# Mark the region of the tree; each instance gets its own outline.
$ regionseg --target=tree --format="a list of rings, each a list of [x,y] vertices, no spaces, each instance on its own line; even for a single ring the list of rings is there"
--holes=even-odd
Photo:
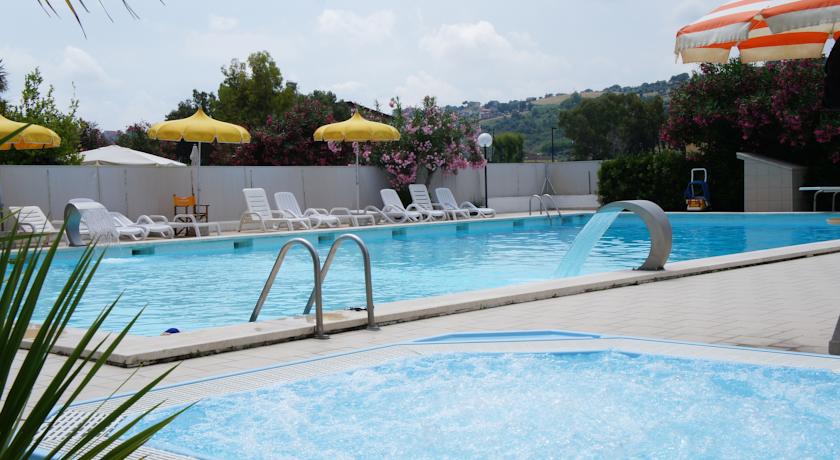
[[[496,135],[493,140],[493,150],[494,155],[493,162],[502,163],[520,163],[524,161],[524,139],[522,135],[518,133],[505,132]]]
[[[313,90],[313,92],[307,95],[301,95],[300,98],[316,100],[328,108],[331,113],[334,120],[339,121],[343,121],[349,119],[351,115],[351,112],[348,104],[342,100],[338,100],[336,95],[330,91]]]
[[[77,164],[82,160],[78,154],[80,144],[81,122],[76,116],[78,101],[73,98],[66,113],[58,109],[54,96],[54,89],[50,84],[44,94],[41,90],[44,80],[38,68],[26,75],[19,105],[7,105],[5,109],[6,116],[17,121],[42,125],[55,131],[61,138],[61,146],[49,149],[11,151],[1,156],[0,162],[7,164]]]
[[[315,142],[311,134],[320,126],[335,121],[329,107],[314,98],[299,98],[291,108],[278,117],[270,117],[264,125],[251,131],[252,138],[250,143],[239,146],[228,161],[221,158],[214,158],[214,162],[229,163],[235,165],[347,165],[353,161],[352,151],[348,148],[328,146],[326,142]]]
[[[104,136],[96,123],[84,120],[80,120],[81,131],[80,134],[80,150],[83,151],[91,150],[106,146],[111,144]]]
[[[146,122],[138,122],[128,126],[124,131],[119,131],[116,139],[115,144],[120,146],[139,151],[153,154],[166,156],[163,151],[161,141],[150,139],[148,135],[150,124]]]
[[[216,118],[230,122],[244,125],[251,128],[262,126],[269,116],[279,116],[294,103],[296,88],[294,84],[284,84],[281,72],[268,52],[262,51],[251,54],[244,63],[234,58],[228,67],[221,68],[224,78],[218,89],[218,102],[215,109]]]
[[[212,117],[218,102],[216,95],[211,92],[200,91],[193,89],[192,94],[192,98],[184,100],[178,103],[177,108],[173,110],[166,115],[165,120],[171,120],[180,119],[188,117],[192,115],[200,108],[208,115]]]
[[[622,94],[606,93],[597,98],[582,100],[577,107],[559,113],[559,126],[566,136],[574,142],[571,152],[573,158],[584,160],[613,158],[622,155],[650,152],[659,146],[659,132],[665,117],[663,102],[660,97],[642,98],[635,94]]]
[[[2,59],[0,59],[0,93],[1,93],[5,92],[8,88],[7,73],[4,65]]]

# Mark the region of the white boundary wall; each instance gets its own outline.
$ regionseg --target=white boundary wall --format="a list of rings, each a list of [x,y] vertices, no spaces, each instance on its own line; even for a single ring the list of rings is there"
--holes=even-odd
[[[54,220],[62,220],[64,207],[69,199],[84,197],[99,201],[109,209],[122,212],[132,218],[142,214],[172,215],[171,197],[189,195],[193,189],[195,175],[193,168],[171,168],[124,166],[0,166],[0,197],[4,206],[38,205]],[[237,220],[244,208],[241,189],[247,187],[264,187],[270,198],[277,191],[291,191],[296,195],[302,207],[355,207],[355,168],[351,166],[306,166],[214,167],[201,167],[201,201],[210,204],[210,215],[212,220]],[[547,165],[534,163],[514,164],[491,164],[488,168],[489,193],[492,205],[502,198],[516,197],[518,210],[527,210],[527,196],[541,193],[546,170],[557,195],[591,195],[597,193],[597,172],[601,162],[560,162]],[[454,175],[433,175],[429,190],[442,186],[451,188],[458,201],[484,202],[484,170],[465,169]],[[370,204],[380,207],[379,189],[389,187],[387,175],[376,167],[365,166],[360,168],[360,199],[362,207]]]

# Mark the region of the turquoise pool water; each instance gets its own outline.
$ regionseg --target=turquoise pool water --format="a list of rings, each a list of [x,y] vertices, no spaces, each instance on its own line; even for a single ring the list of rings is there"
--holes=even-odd
[[[156,335],[170,327],[189,330],[247,322],[279,249],[289,236],[153,245],[140,250],[124,245],[110,249],[70,326],[87,327],[103,307],[124,291],[122,299],[104,327],[117,331],[144,305],[147,310],[132,332],[143,335]],[[553,279],[560,261],[588,217],[571,217],[550,226],[545,218],[490,221],[388,229],[353,230],[367,242],[371,251],[375,303],[381,303]],[[670,216],[675,234],[671,262],[827,240],[840,239],[840,227],[826,225],[824,214],[778,215],[677,215]],[[620,217],[596,247],[583,268],[583,274],[636,268],[645,259],[649,247],[648,234],[641,220],[629,215]],[[259,318],[267,319],[300,314],[312,289],[311,262],[302,247],[291,251]],[[344,243],[323,286],[325,310],[364,306],[364,285],[360,253],[351,243]],[[59,258],[45,288],[48,294],[36,313],[36,319],[45,315],[50,303],[46,301],[57,293],[75,261],[70,255]],[[329,235],[311,236],[323,260],[332,242]]]
[[[364,458],[665,458],[839,458],[840,450],[840,375],[829,371],[771,367],[643,355],[608,351],[585,353],[482,354],[458,353],[397,360],[377,366],[257,390],[204,399],[149,441],[149,447],[206,458],[275,459],[284,458],[341,459]],[[152,414],[143,427],[171,413],[171,409]]]

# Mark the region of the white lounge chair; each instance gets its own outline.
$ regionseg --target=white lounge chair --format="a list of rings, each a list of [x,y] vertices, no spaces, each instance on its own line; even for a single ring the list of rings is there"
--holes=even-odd
[[[425,184],[411,184],[408,188],[414,204],[419,208],[428,212],[432,219],[437,219],[444,220],[448,219],[457,220],[458,216],[469,220],[470,215],[466,210],[456,209],[447,209],[439,203],[433,203],[427,188]]]
[[[299,218],[291,216],[287,216],[281,211],[272,210],[266,194],[265,190],[261,188],[244,188],[243,193],[248,211],[243,212],[240,221],[239,230],[240,232],[245,224],[258,224],[264,232],[273,229],[278,229],[282,226],[286,226],[288,230],[293,230],[296,223],[306,230],[310,228],[308,218]]]
[[[473,203],[466,201],[459,205],[454,196],[449,188],[442,187],[434,189],[438,201],[445,209],[450,210],[467,211],[470,216],[485,217],[494,217],[496,213],[495,209],[484,207],[476,207]]]
[[[38,206],[24,206],[20,207],[12,206],[9,209],[14,216],[19,226],[19,231],[26,233],[35,233],[44,235],[46,240],[48,244],[53,236],[59,235],[60,230],[56,228]]]
[[[119,234],[120,238],[125,237],[132,239],[130,240],[138,241],[146,239],[149,233],[147,229],[135,225],[128,219],[129,225],[125,225],[125,223],[117,221],[118,220],[114,219],[114,224],[116,229]]]
[[[320,208],[308,208],[302,212],[294,194],[290,192],[276,192],[274,197],[277,208],[285,214],[295,218],[308,219],[312,228],[317,228],[322,226],[331,227],[338,227],[341,223],[339,218],[331,215],[326,209]]]
[[[423,213],[416,205],[412,204],[407,207],[404,206],[395,189],[383,189],[379,191],[383,202],[383,207],[380,211],[374,207],[369,207],[365,209],[381,212],[382,217],[391,223],[416,222],[429,220],[431,216],[427,213]]]
[[[120,212],[112,211],[110,213],[119,227],[138,227],[146,230],[146,235],[155,234],[164,238],[174,238],[174,230],[165,216],[161,216],[153,215],[154,216],[143,215],[139,216],[136,222],[130,221],[132,220]]]

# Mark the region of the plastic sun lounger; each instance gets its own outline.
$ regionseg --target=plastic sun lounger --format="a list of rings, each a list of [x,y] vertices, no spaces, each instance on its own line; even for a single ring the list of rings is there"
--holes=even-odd
[[[239,231],[241,232],[244,225],[249,224],[258,224],[263,231],[274,230],[278,230],[281,225],[285,225],[288,230],[293,230],[295,224],[299,224],[303,229],[310,229],[309,219],[288,216],[282,211],[272,210],[266,194],[265,190],[261,188],[247,188],[242,189],[247,208],[240,218]]]
[[[161,216],[153,215],[154,216],[143,215],[139,216],[136,222],[131,221],[127,216],[119,212],[111,211],[110,213],[114,219],[118,226],[129,227],[138,227],[144,229],[147,236],[154,233],[164,238],[173,238],[175,233],[173,228],[168,222],[165,216]]]
[[[207,233],[214,232],[218,235],[221,235],[221,227],[219,222],[200,222],[194,214],[178,214],[174,216],[174,221],[166,223],[174,230],[185,229],[192,229],[196,237],[201,237],[201,229],[207,229]],[[156,218],[163,217],[164,221],[167,219],[163,216],[151,216]]]
[[[117,212],[109,212],[113,220],[116,229],[120,237],[127,237],[135,241],[145,240],[149,233],[149,229],[138,226],[125,216]]]
[[[381,213],[384,216],[392,223],[417,222],[431,220],[431,213],[425,213],[414,204],[405,207],[395,189],[382,189],[380,192],[384,207],[380,210],[370,206],[365,209]]]
[[[439,219],[446,220],[446,219],[457,220],[459,216],[469,220],[470,216],[468,210],[458,209],[448,209],[441,204],[433,202],[425,184],[411,184],[408,188],[414,204],[419,208],[428,211],[432,219]]]
[[[435,193],[439,203],[446,209],[453,210],[460,210],[467,211],[471,216],[482,217],[494,217],[496,213],[495,209],[484,207],[478,207],[472,203],[467,201],[464,202],[459,205],[456,200],[453,194],[449,188],[442,187],[436,189]]]
[[[23,207],[10,206],[10,211],[14,216],[19,226],[19,231],[27,233],[35,233],[45,235],[47,245],[50,242],[52,237],[57,236],[63,237],[63,235],[59,235],[60,231],[52,224],[42,210],[37,206],[21,206]]]
[[[330,215],[325,208],[308,208],[304,211],[302,211],[294,194],[290,192],[278,192],[274,194],[275,202],[279,210],[292,217],[302,219],[308,219],[310,223],[311,228],[317,228],[322,226],[329,227],[337,227],[342,223],[338,217]]]
[[[383,215],[380,210],[354,210],[344,207],[336,207],[330,209],[329,214],[338,218],[342,224],[354,226],[371,225],[376,225],[378,219],[383,221],[388,218]]]

